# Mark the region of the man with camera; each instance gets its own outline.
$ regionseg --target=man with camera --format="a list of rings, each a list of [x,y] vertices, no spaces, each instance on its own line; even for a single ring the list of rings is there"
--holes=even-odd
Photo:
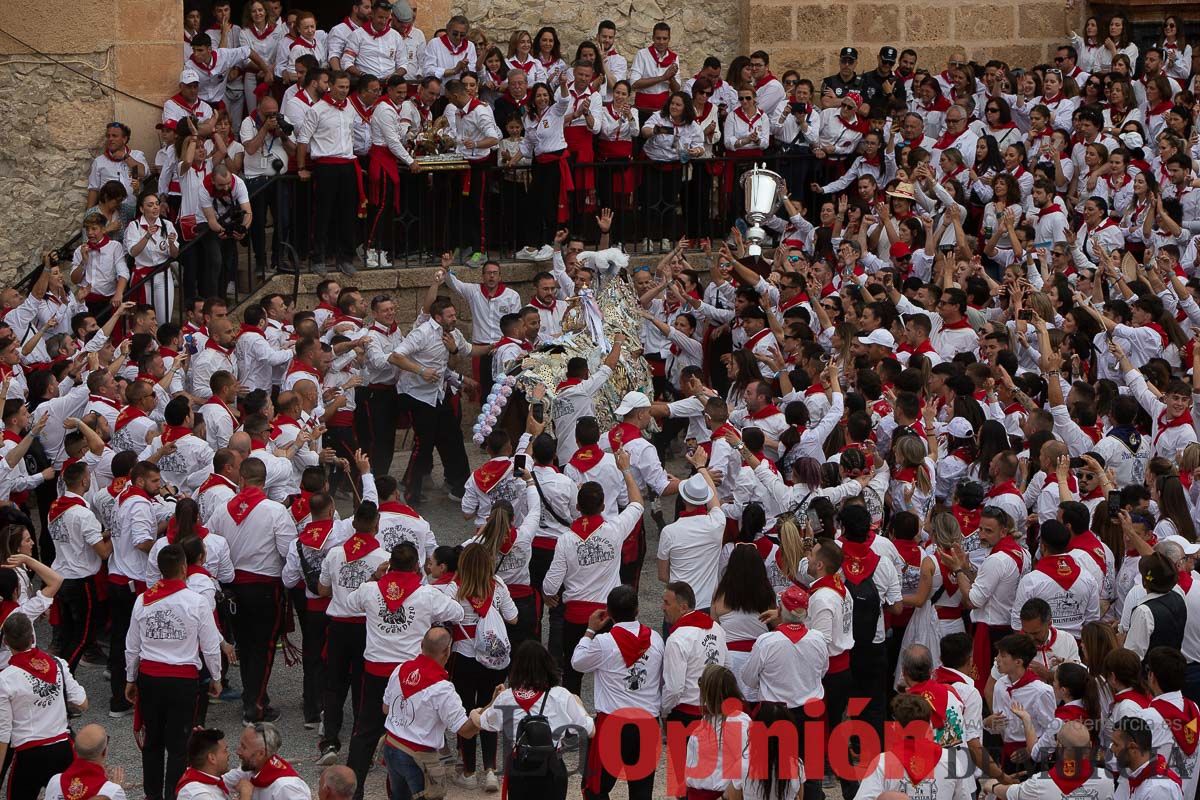
[[[259,102],[257,107],[241,124],[240,137],[245,149],[243,171],[248,191],[251,195],[252,223],[250,227],[250,235],[255,261],[260,264],[265,263],[265,227],[268,208],[274,221],[271,249],[271,268],[277,270],[280,262],[281,243],[287,241],[291,222],[288,211],[290,185],[285,181],[277,181],[273,188],[255,195],[256,190],[275,176],[286,172],[289,160],[295,154],[296,146],[292,138],[293,128],[280,114],[278,102],[267,94]]]
[[[209,230],[217,235],[203,239],[206,258],[210,268],[198,276],[201,294],[206,297],[221,296],[227,283],[235,279],[237,267],[237,243],[245,238],[253,217],[246,183],[228,170],[226,165],[218,164],[213,167],[212,174],[206,177],[199,192],[199,204]]]

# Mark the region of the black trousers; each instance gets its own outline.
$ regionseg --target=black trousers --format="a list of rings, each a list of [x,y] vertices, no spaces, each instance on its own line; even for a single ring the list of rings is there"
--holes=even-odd
[[[227,284],[231,281],[236,281],[237,271],[239,241],[232,238],[223,238],[211,233],[202,238],[200,246],[203,250],[204,256],[196,277],[197,288],[201,297],[224,297]],[[208,231],[207,224],[200,224],[197,231]]]
[[[535,594],[526,597],[512,598],[518,610],[518,622],[513,625],[505,625],[513,651],[522,643],[527,640],[538,640],[537,624],[540,608],[540,597]]]
[[[305,722],[316,722],[320,720],[326,678],[325,655],[329,618],[324,610],[307,610],[307,599],[295,599],[292,604],[297,608],[301,626],[303,678],[303,712]],[[298,594],[303,595],[303,589]]]
[[[574,650],[579,642],[583,637],[587,629],[586,623],[574,623],[565,620],[563,624],[562,649],[562,685],[574,694],[579,695],[583,676],[571,666],[571,658]]]
[[[677,166],[673,169],[668,166],[660,168],[655,165],[646,169],[642,172],[645,181],[644,206],[646,225],[645,229],[650,240],[665,238],[673,241],[679,237],[680,225],[678,211],[683,172]]]
[[[34,747],[12,753],[7,800],[35,800],[53,776],[65,770],[74,760],[73,744],[68,740],[55,743]],[[147,798],[151,797],[147,786]]]
[[[87,646],[94,638],[93,628],[95,596],[93,578],[64,579],[56,596],[59,606],[60,652],[73,673],[76,669]]]
[[[341,746],[340,736],[343,725],[345,700],[348,689],[352,692],[352,705],[356,712],[360,708],[366,631],[365,624],[361,623],[330,620],[328,628],[328,644],[326,650],[325,679],[322,695],[322,703],[324,710],[324,734],[320,743],[321,749],[330,746],[340,750]]]
[[[826,711],[826,732],[834,730],[841,721],[846,711],[850,698],[855,692],[855,685],[859,683],[859,677],[852,668],[836,673],[827,673],[822,681],[825,695]],[[856,795],[858,786],[857,782],[838,780],[842,787],[843,797],[852,797]]]
[[[456,489],[462,488],[470,474],[467,457],[458,419],[455,415],[449,397],[444,397],[436,407],[406,395],[401,395],[402,406],[411,413],[414,443],[404,480],[406,495],[412,498],[419,498],[424,479],[432,472],[433,462],[432,458],[435,448],[441,457],[447,484]]]
[[[239,666],[243,690],[242,698],[244,717],[252,722],[261,719],[263,709],[269,705],[268,685],[276,651],[276,644],[282,632],[284,602],[282,585],[278,582],[268,583],[235,583],[230,586],[235,605],[234,623],[238,646]]]
[[[487,217],[485,204],[487,200],[486,188],[491,176],[488,171],[491,166],[490,162],[471,166],[469,173],[469,184],[468,192],[464,194],[461,190],[453,191],[451,197],[451,247],[462,247],[482,251],[484,247],[484,221]]]
[[[622,729],[620,739],[621,760],[627,765],[640,763],[643,745],[640,728],[633,724],[625,724]],[[607,800],[612,789],[617,783],[617,777],[606,770],[604,764],[596,766],[589,764],[588,771],[599,768],[601,773],[600,778],[600,792],[592,793],[587,787],[587,774],[585,771],[583,794],[585,800]],[[627,781],[629,800],[652,800],[655,774],[652,770],[648,776],[634,781]],[[646,747],[651,747],[653,743],[646,743]],[[655,736],[659,735],[656,727]]]
[[[354,163],[341,164],[317,163],[313,168],[315,215],[315,249],[317,258],[343,260],[353,260],[356,248],[355,235],[357,230],[358,184]]]
[[[364,670],[359,704],[356,708],[355,723],[346,764],[354,771],[357,778],[357,787],[354,800],[362,800],[364,785],[378,741],[384,732],[385,714],[382,707],[384,691],[388,682],[388,677],[373,675]]]
[[[564,606],[560,603],[552,607],[548,607],[548,625],[547,648],[556,662],[561,664],[564,617]],[[537,593],[541,594],[545,577],[553,560],[554,550],[534,547],[532,551],[530,566],[531,585]],[[542,620],[539,612],[535,619],[535,638],[541,639]],[[543,595],[541,607],[547,607]]]
[[[126,675],[125,657],[126,647],[126,639],[136,595],[127,584],[110,584],[109,588],[110,630],[110,643],[108,659],[108,667],[110,671],[110,710],[114,711],[127,709],[129,704],[125,697]]]
[[[171,678],[142,675],[138,677],[139,706],[144,724],[145,739],[142,751],[142,766],[146,800],[174,800],[176,786],[185,769],[187,744],[192,728],[199,687],[198,678]]]
[[[394,387],[372,386],[365,390],[366,402],[358,405],[363,413],[367,435],[360,440],[367,442],[367,448],[373,472],[379,475],[386,475],[390,471],[395,449],[395,439],[397,428],[397,417],[400,412],[399,396]]]
[[[248,190],[251,194],[252,221],[250,229],[250,236],[253,253],[257,264],[262,265],[266,263],[266,231],[267,215],[268,209],[274,222],[271,243],[270,263],[273,267],[279,264],[282,250],[281,243],[289,241],[291,221],[290,195],[291,183],[277,180],[273,187],[254,195],[255,190],[271,179],[267,175],[246,180]]]
[[[457,653],[452,656],[451,679],[465,709],[482,708],[490,703],[496,686],[504,681],[506,671],[490,669],[481,665],[473,658]],[[478,737],[482,745],[483,768],[495,770],[497,763],[497,733],[480,730]],[[458,743],[465,775],[474,773],[476,766],[476,739],[458,736]]]
[[[550,244],[553,240],[558,218],[558,208],[561,180],[560,165],[556,162],[542,164],[532,163],[530,193],[532,202],[531,207],[532,214],[525,219],[525,244],[535,248]]]

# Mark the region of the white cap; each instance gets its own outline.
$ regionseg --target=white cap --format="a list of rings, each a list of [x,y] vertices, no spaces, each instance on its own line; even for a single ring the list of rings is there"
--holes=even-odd
[[[1177,534],[1166,536],[1162,541],[1174,543],[1179,546],[1183,551],[1186,556],[1190,556],[1200,553],[1200,543],[1194,543]]]
[[[973,438],[975,434],[972,424],[966,419],[962,417],[953,417],[947,426],[946,431],[949,436],[957,438]]]
[[[181,71],[179,79],[179,83],[185,85],[200,82],[200,76],[196,71],[190,68],[186,68]]]
[[[678,492],[681,498],[686,504],[694,506],[706,506],[712,497],[712,490],[702,474],[697,473],[679,484]]]
[[[882,328],[878,328],[864,336],[858,336],[858,342],[864,345],[877,345],[891,349],[894,349],[896,345],[894,338],[891,333]]]
[[[632,391],[624,395],[619,406],[615,409],[614,414],[620,418],[637,409],[651,407],[651,401],[644,392]]]
[[[1129,131],[1121,134],[1118,137],[1127,148],[1134,149],[1141,149],[1144,145],[1143,137],[1135,131]]]

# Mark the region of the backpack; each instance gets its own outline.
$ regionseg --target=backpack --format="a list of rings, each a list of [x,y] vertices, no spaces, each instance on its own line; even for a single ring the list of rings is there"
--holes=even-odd
[[[520,773],[543,774],[548,764],[557,754],[552,727],[543,712],[550,693],[548,688],[544,694],[536,713],[529,713],[517,724],[511,765]]]
[[[848,593],[853,598],[852,629],[855,644],[867,644],[872,642],[876,634],[878,621],[882,613],[880,596],[873,580],[874,569],[871,573],[865,576],[857,583],[845,579],[845,586]]]
[[[484,616],[479,619],[476,628],[474,644],[476,661],[483,667],[494,670],[503,670],[509,666],[511,658],[511,646],[505,623],[494,602]]]

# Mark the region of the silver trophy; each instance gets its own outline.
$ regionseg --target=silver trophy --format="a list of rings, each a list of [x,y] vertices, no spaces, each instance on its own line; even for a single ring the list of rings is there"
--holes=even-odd
[[[743,174],[740,179],[745,195],[745,204],[744,218],[751,225],[744,236],[749,243],[747,251],[750,256],[759,257],[762,252],[761,244],[767,233],[761,225],[773,215],[779,203],[780,189],[783,185],[783,178],[776,173],[766,169],[765,165],[754,167]]]

